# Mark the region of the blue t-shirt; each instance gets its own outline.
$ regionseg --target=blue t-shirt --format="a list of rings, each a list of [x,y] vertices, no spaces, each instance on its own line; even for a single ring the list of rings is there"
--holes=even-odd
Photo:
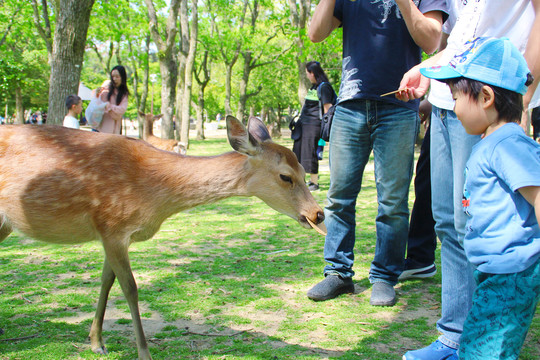
[[[507,123],[475,145],[466,166],[463,200],[464,211],[468,216],[464,241],[464,248],[468,259],[480,271],[485,273],[500,274],[516,273],[525,270],[540,258],[540,231],[533,206],[518,192],[519,188],[530,186],[540,186],[540,145],[525,135],[520,126],[515,123]]]
[[[334,16],[341,21],[343,28],[343,49],[342,80],[339,92],[338,103],[353,99],[366,99],[386,101],[415,110],[418,110],[418,99],[407,103],[401,101],[392,96],[379,97],[380,95],[398,89],[404,73],[421,61],[421,50],[411,37],[397,5],[393,0],[336,0]],[[413,0],[422,13],[426,13],[430,11],[442,11],[445,19],[447,12],[446,0]]]

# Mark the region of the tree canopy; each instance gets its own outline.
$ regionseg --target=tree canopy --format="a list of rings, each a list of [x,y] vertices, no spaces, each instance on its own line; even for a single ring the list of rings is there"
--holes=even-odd
[[[306,35],[310,15],[315,5],[307,0],[296,1],[246,0],[239,1],[221,0],[124,0],[120,1],[100,0],[86,0],[85,5],[91,8],[89,24],[84,34],[86,38],[82,66],[79,70],[77,61],[54,53],[58,46],[75,47],[72,37],[65,28],[66,7],[75,7],[83,1],[65,0],[0,0],[0,104],[3,116],[11,117],[16,111],[37,110],[46,111],[60,100],[51,98],[50,94],[63,93],[59,87],[73,89],[77,80],[93,90],[109,77],[110,69],[120,63],[128,69],[128,85],[131,93],[126,118],[136,119],[138,110],[150,112],[153,104],[154,113],[163,113],[170,126],[175,116],[178,125],[189,123],[188,117],[199,121],[215,119],[216,114],[233,114],[245,120],[249,114],[262,113],[264,109],[277,109],[281,112],[299,110],[309,84],[305,76],[303,64],[310,60],[318,60],[338,89],[341,64],[341,36],[339,30],[322,44],[311,44]],[[55,65],[59,57],[75,76],[58,85]],[[173,126],[166,130],[162,137],[174,137]],[[181,137],[179,129],[175,136]]]

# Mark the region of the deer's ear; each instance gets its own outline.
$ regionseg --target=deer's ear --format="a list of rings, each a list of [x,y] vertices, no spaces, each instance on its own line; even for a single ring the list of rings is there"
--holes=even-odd
[[[266,126],[264,124],[261,119],[253,116],[249,118],[248,125],[248,133],[260,142],[271,140],[271,137]]]
[[[234,117],[229,114],[226,118],[228,139],[233,149],[241,153],[252,156],[257,154],[259,151],[259,141],[250,135],[242,123]]]

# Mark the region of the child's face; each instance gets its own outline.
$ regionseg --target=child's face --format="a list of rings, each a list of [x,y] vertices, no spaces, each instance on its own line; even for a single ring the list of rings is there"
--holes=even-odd
[[[455,101],[454,110],[457,117],[461,122],[467,133],[473,135],[479,135],[484,134],[490,125],[484,107],[483,107],[480,99],[472,99],[471,96],[455,89],[452,85],[450,87],[454,101]]]
[[[80,114],[82,111],[82,100],[80,100],[77,104],[73,106],[73,109],[76,114]]]

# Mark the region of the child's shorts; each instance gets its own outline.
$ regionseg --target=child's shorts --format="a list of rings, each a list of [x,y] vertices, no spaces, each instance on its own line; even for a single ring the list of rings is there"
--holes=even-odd
[[[473,359],[483,360],[490,359],[518,359],[520,351],[532,321],[540,295],[540,260],[527,269],[519,273],[505,274],[487,274],[476,270],[474,274],[477,285],[473,298],[473,305],[465,322],[460,341],[459,358],[468,360]]]

